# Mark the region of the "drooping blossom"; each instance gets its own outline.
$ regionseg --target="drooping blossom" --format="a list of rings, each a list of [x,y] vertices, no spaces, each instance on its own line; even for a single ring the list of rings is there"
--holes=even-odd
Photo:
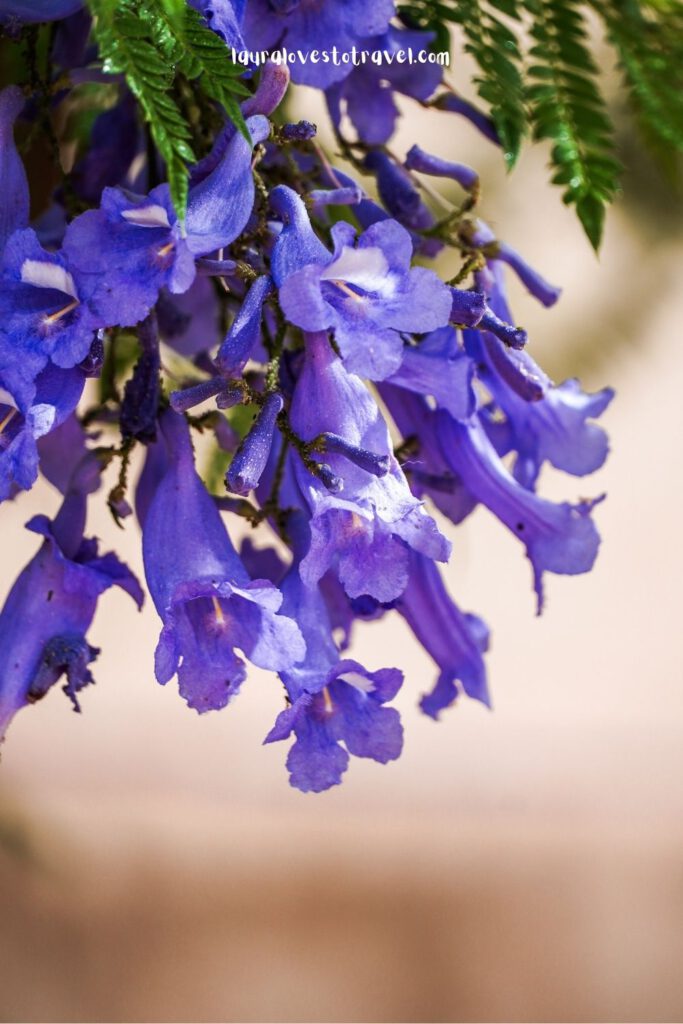
[[[311,585],[316,584],[330,567],[334,567],[349,597],[368,594],[382,602],[391,601],[404,591],[409,574],[409,547],[442,562],[448,558],[449,544],[411,493],[391,449],[388,430],[375,403],[360,379],[348,373],[334,352],[325,332],[307,335],[305,361],[298,378],[291,409],[291,425],[306,442],[329,432],[342,438],[351,446],[388,459],[388,471],[379,467],[373,472],[347,455],[326,451],[324,458],[340,487],[333,493],[301,463],[297,463],[297,481],[310,511],[311,547],[301,563],[302,579]],[[317,402],[309,402],[309,394],[316,394]]]
[[[94,681],[89,665],[100,652],[87,641],[87,633],[95,613],[99,597],[112,585],[120,586],[141,606],[143,597],[139,584],[124,564],[112,553],[99,556],[97,540],[84,537],[86,495],[91,488],[89,456],[74,474],[60,511],[52,522],[44,515],[34,516],[26,526],[43,538],[40,549],[16,580],[0,613],[0,739],[4,738],[7,728],[17,711],[40,700],[61,677],[66,677],[63,689],[76,711],[80,711],[79,692]]]
[[[277,268],[274,274],[283,311],[291,322],[309,332],[332,330],[348,371],[377,380],[383,379],[399,367],[403,353],[402,332],[433,330],[447,324],[452,304],[449,291],[431,270],[411,266],[412,246],[408,232],[394,221],[388,220],[373,225],[358,237],[348,222],[340,222],[332,228],[334,251],[331,255],[322,246],[318,249],[311,243],[309,229],[298,207],[301,202],[296,195],[283,190],[278,197],[280,208],[289,206],[290,221],[285,233],[277,240],[273,260]],[[277,265],[279,246],[286,246],[291,255],[283,273]]]
[[[143,553],[147,585],[163,624],[155,656],[155,670],[158,681],[166,684],[177,672],[181,694],[188,704],[200,713],[225,706],[239,689],[246,675],[244,661],[234,652],[237,647],[257,666],[277,671],[291,667],[304,657],[305,645],[296,622],[278,613],[283,597],[269,581],[250,579],[234,548],[217,509],[196,472],[188,430],[183,419],[171,410],[162,416],[161,426],[166,448],[166,466],[158,478],[158,484],[143,518]]]

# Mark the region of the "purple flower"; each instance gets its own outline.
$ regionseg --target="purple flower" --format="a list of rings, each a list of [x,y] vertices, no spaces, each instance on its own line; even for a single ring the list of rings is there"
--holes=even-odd
[[[406,620],[417,638],[439,667],[440,672],[434,691],[422,698],[420,704],[423,711],[434,719],[438,718],[439,712],[454,702],[458,694],[458,682],[468,696],[489,705],[486,672],[482,655],[488,648],[488,630],[484,622],[476,616],[461,612],[449,596],[437,567],[423,556],[413,553],[411,557],[411,569],[408,585],[395,607]]]
[[[267,60],[261,69],[257,86],[255,92],[241,103],[241,109],[244,117],[247,118],[255,114],[261,114],[268,116],[275,111],[284,98],[290,82],[290,72],[286,65]],[[283,137],[287,136],[283,126]],[[301,122],[303,126],[309,122]],[[310,133],[307,137],[311,137]]]
[[[0,0],[0,24],[6,23],[10,25],[15,24],[54,21],[64,18],[78,11],[82,6],[81,0]]]
[[[373,4],[361,0],[247,0],[241,27],[246,46],[252,51],[263,51],[285,46],[290,52],[300,51],[304,55],[309,55],[315,50],[329,52],[333,43],[339,55],[350,54],[354,46],[362,49],[368,44],[368,38],[385,32],[394,13],[394,0],[374,0]],[[351,65],[344,62],[340,55],[338,64],[320,59],[315,63],[308,60],[298,60],[291,68],[293,81],[323,89],[348,75]]]
[[[377,150],[369,153],[365,160],[365,166],[375,173],[379,196],[388,213],[408,229],[416,232],[431,227],[434,223],[433,215],[424,202],[410,175],[385,152]]]
[[[360,379],[348,373],[334,353],[325,333],[307,335],[305,361],[296,385],[290,413],[292,428],[307,442],[327,433],[337,435],[351,446],[388,459],[389,471],[380,477],[347,456],[329,450],[324,456],[330,472],[339,483],[339,493],[333,493],[297,459],[296,479],[310,513],[311,545],[301,564],[302,579],[312,587],[333,566],[350,598],[368,594],[381,602],[390,602],[402,593],[408,580],[410,546],[431,558],[444,561],[448,558],[449,544],[412,494],[392,452],[388,431],[377,406]]]
[[[266,399],[254,423],[235,454],[226,475],[226,485],[230,491],[244,496],[257,487],[267,463],[272,445],[277,417],[283,407],[283,399],[279,394],[271,393]]]
[[[492,119],[486,115],[470,102],[452,92],[448,92],[439,97],[437,105],[440,109],[455,113],[466,118],[490,141],[497,145],[501,145],[500,139]]]
[[[490,373],[497,376],[513,391],[527,402],[537,402],[546,394],[551,385],[549,378],[526,350],[514,349],[507,346],[493,333],[486,331],[479,332],[465,331],[464,336],[465,351],[478,363],[478,376],[487,381]]]
[[[261,325],[264,303],[272,291],[272,282],[270,277],[264,275],[256,279],[251,286],[217,354],[216,363],[221,373],[227,376],[239,376],[261,338]]]
[[[475,410],[475,397],[473,388],[474,364],[458,343],[458,335],[454,328],[449,326],[440,328],[428,335],[417,344],[406,346],[401,364],[396,372],[388,378],[386,382],[434,398],[438,407],[446,409],[455,419],[467,419]]]
[[[463,189],[470,191],[479,192],[479,178],[477,172],[465,165],[444,160],[428,153],[415,144],[410,148],[405,161],[405,167],[409,170],[417,171],[425,174],[453,179],[460,184]]]
[[[478,322],[479,334],[467,331],[464,336],[465,349],[479,365],[479,373],[488,379],[489,374],[500,378],[509,388],[526,401],[536,402],[544,396],[551,385],[549,378],[527,351],[505,342],[511,340],[508,336],[510,331],[515,331],[508,325],[512,318],[507,299],[504,276],[504,268],[500,260],[490,259],[485,269],[477,273],[477,286],[487,295],[488,313]]]
[[[271,271],[273,280],[278,287],[291,275],[309,264],[324,264],[330,261],[330,253],[315,233],[311,224],[305,203],[299,195],[287,186],[277,185],[270,194],[270,205],[282,220],[282,224],[274,226],[279,230],[271,255]],[[351,180],[347,179],[350,185],[356,185]]]
[[[478,501],[464,485],[462,480],[448,464],[442,452],[438,433],[437,418],[426,397],[406,389],[406,384],[399,387],[384,381],[379,388],[381,397],[405,442],[406,452],[402,466],[409,478],[413,494],[418,498],[429,497],[440,512],[455,524],[462,522],[476,507]]]
[[[223,38],[227,46],[240,50],[245,47],[240,28],[240,22],[245,4],[245,0],[190,0],[191,6],[204,15],[208,24],[217,34]]]
[[[418,224],[421,231],[435,224],[435,218],[422,200],[416,201],[413,195],[417,190],[402,168],[392,160],[388,161],[379,159],[378,166],[382,169],[391,164],[392,170],[384,175],[377,173],[378,188],[385,188],[385,200],[401,204],[409,219],[414,224]],[[376,223],[390,219],[389,215],[385,209],[372,199],[365,197],[354,208],[353,213],[362,228],[368,228]],[[409,228],[414,253],[433,259],[445,246],[438,238],[427,237]],[[343,186],[359,188],[357,184],[349,175],[334,167],[334,176]],[[402,217],[396,217],[401,222]],[[408,221],[403,225],[408,226]]]
[[[534,489],[543,463],[547,461],[556,468],[576,476],[586,476],[602,467],[609,450],[608,436],[603,429],[590,421],[603,413],[615,395],[610,387],[593,394],[586,394],[575,379],[546,389],[544,396],[535,401],[526,400],[498,373],[483,336],[476,332],[466,332],[468,350],[478,362],[480,378],[490,391],[498,407],[506,416],[504,424],[495,421],[495,430],[505,438],[503,444],[497,446],[498,454],[504,455],[513,450],[517,453],[513,469],[514,478],[526,488]]]
[[[349,755],[371,758],[382,764],[398,758],[401,752],[403,731],[397,710],[382,706],[396,695],[404,677],[398,669],[383,669],[373,673],[351,659],[337,662],[320,681],[321,689],[315,693],[304,692],[278,718],[265,742],[284,740],[294,732],[296,740],[287,757],[291,784],[303,792],[321,792],[339,783],[348,766]]]
[[[41,246],[34,232],[30,229],[15,231],[6,243],[0,276],[0,320],[1,328],[17,351],[17,358],[28,358],[40,365],[45,365],[49,359],[58,366],[66,368],[75,366],[88,356],[95,331],[106,324],[92,308],[85,280],[70,264],[63,253],[48,253]]]
[[[86,634],[94,615],[99,596],[112,585],[120,586],[141,606],[143,598],[139,585],[128,569],[111,553],[99,557],[96,540],[82,538],[85,515],[85,494],[76,488],[68,494],[57,517],[52,523],[44,515],[34,516],[27,527],[44,538],[41,548],[17,579],[0,614],[0,740],[17,710],[41,699],[63,674],[67,678],[63,690],[79,712],[78,693],[93,680],[88,664],[100,653],[87,642]]]
[[[16,354],[0,336],[0,502],[9,497],[18,489],[30,489],[37,478],[38,468],[38,453],[36,442],[58,426],[72,413],[80,399],[85,381],[85,375],[78,369],[61,369],[49,364],[32,380],[22,376],[23,367],[18,368]]]
[[[297,738],[286,758],[291,784],[303,792],[320,792],[340,783],[349,762],[349,755],[370,758],[383,764],[398,757],[402,750],[403,731],[397,710],[383,706],[396,695],[404,678],[398,669],[382,669],[377,672],[370,672],[353,660],[340,660],[338,649],[333,639],[330,619],[322,592],[317,588],[304,585],[295,563],[281,585],[284,596],[283,610],[300,624],[306,643],[306,657],[298,666],[279,674],[286,688],[289,705],[278,717],[265,743],[287,739],[293,732]]]
[[[315,137],[317,133],[317,128],[315,124],[304,119],[294,123],[288,123],[282,126],[281,131],[281,137],[287,141],[307,141]]]
[[[438,64],[398,61],[398,52],[412,50],[414,54],[427,50],[434,34],[391,27],[385,34],[363,42],[363,49],[373,53],[373,57],[353,68],[345,78],[329,87],[326,92],[329,113],[336,128],[340,128],[343,104],[361,140],[370,145],[381,145],[388,142],[394,131],[399,112],[394,99],[395,91],[422,101],[428,100],[441,82],[442,71]]]
[[[397,370],[403,357],[403,332],[425,333],[447,324],[452,304],[449,290],[434,273],[424,268],[411,268],[412,248],[409,233],[395,221],[387,220],[372,225],[356,240],[356,231],[346,222],[339,222],[331,229],[335,252],[322,260],[316,253],[311,261],[311,243],[307,228],[302,232],[301,259],[296,263],[298,236],[285,234],[292,226],[287,227],[276,243],[273,257],[275,278],[283,311],[290,322],[310,332],[332,330],[348,371],[379,381]],[[287,274],[282,278],[278,249],[281,245],[288,248]],[[291,203],[295,208],[301,201],[291,192]]]
[[[503,273],[499,263],[507,263],[514,271],[529,292],[546,307],[554,305],[560,297],[561,289],[551,284],[537,271],[526,262],[518,252],[505,243],[497,241],[489,226],[479,219],[476,228],[472,235],[472,240],[475,245],[485,247],[492,247],[494,253],[487,258],[487,270],[479,275],[485,289],[490,296],[492,308],[504,320],[511,320],[507,299]]]
[[[277,671],[289,668],[304,657],[305,646],[298,627],[290,618],[276,614],[283,600],[280,593],[268,580],[251,581],[229,538],[218,511],[195,470],[188,430],[183,418],[169,410],[160,421],[168,451],[167,464],[143,519],[143,556],[148,587],[163,625],[155,657],[155,672],[159,683],[167,683],[177,671],[181,696],[199,713],[225,706],[240,687],[246,675],[243,661],[234,653],[237,646],[256,666]]]
[[[96,308],[106,322],[125,326],[136,324],[145,317],[156,301],[160,289],[165,286],[172,292],[184,292],[191,286],[195,276],[194,259],[175,214],[167,185],[160,185],[147,196],[135,196],[119,189],[104,188],[99,209],[88,211],[75,219],[68,227],[64,241],[64,250],[71,264],[90,279],[90,288]]]
[[[548,308],[554,305],[560,297],[561,289],[551,284],[522,258],[518,252],[504,242],[498,242],[496,260],[508,264],[515,272],[528,291],[543,305]]]
[[[24,106],[24,96],[17,86],[11,85],[0,91],[0,194],[2,198],[0,205],[0,254],[9,237],[14,231],[27,226],[29,214],[29,193],[25,170],[16,148],[13,135],[14,122]]]
[[[195,277],[195,258],[215,251],[231,243],[244,228],[253,208],[254,188],[251,161],[251,147],[267,137],[270,126],[265,118],[259,115],[248,120],[252,146],[238,132],[233,135],[212,170],[190,189],[185,225],[179,222],[172,204],[168,184],[160,185],[147,196],[136,196],[118,189],[104,189],[100,209],[88,211],[69,224],[63,245],[70,266],[78,269],[82,279],[89,277],[93,304],[106,323],[131,326],[144,318],[154,304],[162,286],[177,294],[187,291]]]
[[[538,599],[538,612],[542,611],[543,601],[542,577],[545,571],[561,574],[574,575],[589,571],[594,564],[600,541],[598,532],[590,517],[591,510],[600,499],[579,502],[576,506],[566,503],[556,504],[533,494],[518,484],[504,466],[479,421],[475,418],[469,423],[459,423],[444,412],[436,412],[436,426],[444,459],[477,499],[489,508],[524,545],[533,568],[534,586]]]

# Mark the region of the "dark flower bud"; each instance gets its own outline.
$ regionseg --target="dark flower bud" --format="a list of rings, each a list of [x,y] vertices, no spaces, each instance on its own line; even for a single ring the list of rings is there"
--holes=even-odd
[[[281,130],[281,138],[286,141],[307,141],[313,138],[317,133],[317,126],[306,120],[301,120],[296,123],[289,123],[284,125]]]

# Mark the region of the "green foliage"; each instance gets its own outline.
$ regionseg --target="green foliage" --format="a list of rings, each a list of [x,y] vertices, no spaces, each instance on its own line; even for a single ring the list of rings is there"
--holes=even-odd
[[[617,190],[620,165],[614,155],[612,128],[605,104],[596,83],[597,68],[586,45],[587,35],[582,15],[575,0],[525,0],[533,19],[531,33],[534,41],[528,52],[533,62],[527,70],[531,84],[527,89],[534,139],[548,139],[552,144],[551,159],[554,170],[552,181],[564,187],[563,200],[575,206],[580,220],[592,245],[597,250],[601,240],[606,204],[612,200]]]
[[[518,18],[515,0],[461,0],[449,6],[445,3],[431,3],[427,0],[419,1],[403,11],[409,15],[410,20],[437,34],[440,48],[448,48],[448,33],[443,32],[443,22],[458,23],[465,37],[465,51],[473,57],[480,72],[473,78],[479,95],[488,105],[498,133],[508,167],[512,167],[516,161],[527,126],[527,119],[524,103],[524,88],[521,71],[521,51],[515,33],[500,16],[501,11],[513,19]]]
[[[195,161],[191,126],[181,110],[174,92],[176,81],[180,75],[194,84],[204,96],[221,104],[232,121],[248,139],[248,133],[236,98],[249,93],[238,78],[241,70],[232,63],[227,46],[203,22],[200,16],[182,0],[88,0],[94,19],[94,32],[105,71],[124,75],[128,86],[137,99],[156,146],[166,165],[172,199],[181,221],[185,215],[188,191],[188,165]]]
[[[599,70],[591,53],[583,11],[590,6],[600,15],[613,46],[645,141],[652,149],[683,149],[683,3],[679,0],[409,0],[398,10],[405,23],[435,33],[435,43],[443,49],[449,26],[458,26],[464,37],[464,47],[478,65],[474,83],[495,125],[509,167],[513,166],[525,135],[551,142],[552,181],[562,187],[564,201],[574,206],[592,245],[599,247],[606,206],[617,193],[620,167],[615,155],[611,121],[598,84]]]
[[[182,39],[185,50],[180,67],[189,80],[198,80],[200,86],[207,95],[221,104],[233,122],[248,140],[248,131],[244,122],[236,96],[249,96],[249,91],[239,79],[244,70],[241,66],[233,64],[224,43],[214,32],[207,28],[201,17],[194,9],[187,7],[185,17]]]
[[[592,0],[592,5],[606,24],[608,37],[615,47],[631,100],[646,137],[650,137],[683,152],[683,4],[677,2],[642,6],[634,2],[621,0]]]

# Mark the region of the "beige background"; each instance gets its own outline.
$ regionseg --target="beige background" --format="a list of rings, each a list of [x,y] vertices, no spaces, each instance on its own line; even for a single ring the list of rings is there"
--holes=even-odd
[[[494,643],[488,661],[495,711],[463,702],[436,725],[415,711],[416,697],[433,683],[434,669],[397,617],[359,630],[353,654],[373,668],[396,663],[407,671],[399,702],[407,729],[402,761],[386,767],[354,761],[342,788],[315,798],[288,789],[283,746],[259,746],[282,702],[278,680],[254,670],[238,701],[224,712],[199,718],[152,678],[152,655],[159,624],[151,606],[138,616],[127,597],[109,592],[102,601],[91,639],[104,649],[96,667],[97,687],[83,695],[84,715],[74,715],[59,692],[19,716],[3,748],[0,788],[0,1020],[289,1020],[680,1020],[683,1013],[683,763],[681,465],[683,379],[680,210],[661,181],[638,158],[623,200],[610,217],[602,258],[594,260],[572,216],[546,184],[543,152],[531,149],[507,182],[495,152],[453,117],[414,113],[394,147],[401,153],[414,140],[482,168],[485,214],[498,232],[566,289],[559,307],[546,312],[514,287],[516,317],[531,330],[532,350],[558,378],[579,370],[589,388],[614,383],[619,396],[605,418],[615,449],[606,468],[592,480],[547,477],[543,493],[568,498],[610,492],[595,515],[605,539],[596,570],[584,579],[548,577],[548,611],[535,620],[529,568],[519,545],[483,510],[452,534],[455,553],[447,574],[456,599],[491,623]],[[41,485],[4,510],[2,593],[37,545],[20,526],[34,511],[55,509],[58,497]],[[91,528],[140,570],[137,527],[118,533],[95,501]],[[308,92],[302,100],[308,115],[320,116]]]

